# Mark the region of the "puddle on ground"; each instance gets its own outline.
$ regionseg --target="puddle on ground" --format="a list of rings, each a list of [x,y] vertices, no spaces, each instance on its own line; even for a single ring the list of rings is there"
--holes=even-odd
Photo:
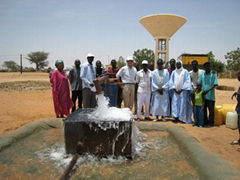
[[[85,155],[80,157],[74,169],[71,179],[152,179],[199,179],[197,172],[190,164],[186,155],[179,148],[175,142],[167,132],[163,131],[142,131],[141,140],[138,145],[139,151],[138,155],[133,160],[129,160],[124,157],[115,157],[111,156],[106,158],[100,158],[90,155]],[[0,152],[0,179],[59,179],[67,166],[71,160],[72,156],[65,154],[62,129],[52,129],[50,130],[41,130],[25,138]]]

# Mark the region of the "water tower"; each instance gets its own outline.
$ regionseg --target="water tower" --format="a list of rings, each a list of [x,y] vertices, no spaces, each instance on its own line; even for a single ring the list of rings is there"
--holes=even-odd
[[[155,14],[157,15],[153,15],[145,16],[140,19],[140,23],[147,29],[154,38],[155,40],[155,58],[154,65],[155,69],[157,66],[157,62],[158,58],[162,58],[166,63],[169,59],[169,41],[170,39],[177,30],[185,24],[187,20],[184,17],[176,15],[168,14]]]

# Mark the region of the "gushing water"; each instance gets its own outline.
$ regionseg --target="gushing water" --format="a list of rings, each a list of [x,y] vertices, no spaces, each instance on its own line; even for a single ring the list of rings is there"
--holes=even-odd
[[[58,167],[66,167],[70,162],[72,158],[72,155],[70,154],[66,154],[65,152],[65,148],[63,143],[57,143],[52,146],[53,147],[47,148],[46,148],[35,153],[40,157],[40,159],[44,162],[50,161],[49,160],[54,162],[54,164]]]
[[[95,111],[90,114],[89,113],[89,118],[100,121],[102,120],[107,121],[131,121],[129,120],[133,117],[133,113],[130,110],[129,108],[122,108],[122,109],[114,107],[109,107],[109,101],[106,97],[101,94],[99,94],[97,100],[97,107]]]
[[[65,145],[61,143],[57,143],[52,146],[52,147],[41,150],[37,152],[36,153],[43,163],[50,161],[53,161],[56,167],[63,169],[69,164],[73,156],[74,155],[68,154],[66,154],[64,146]],[[117,157],[113,156],[113,155],[101,158],[101,159],[96,156],[89,154],[85,154],[78,158],[77,165],[81,167],[101,166],[105,165],[114,164],[120,164],[128,160],[126,159],[128,158],[121,156]]]
[[[122,109],[114,107],[108,107],[109,101],[106,97],[102,96],[104,95],[99,95],[97,101],[98,105],[96,109],[92,113],[88,114],[88,118],[93,120],[97,122],[98,126],[102,129],[106,131],[106,130],[111,128],[118,129],[118,133],[112,147],[114,152],[115,147],[115,143],[119,137],[124,133],[124,129],[119,128],[119,121],[132,121],[132,135],[131,139],[132,147],[132,151],[134,156],[139,155],[143,149],[148,145],[144,140],[144,134],[141,133],[135,124],[132,120],[133,114],[128,108],[122,108]],[[44,161],[53,160],[57,167],[66,167],[69,163],[71,161],[72,155],[66,154],[65,151],[64,144],[56,143],[53,147],[45,149],[41,151],[37,152],[38,156]],[[90,154],[87,154],[80,157],[77,164],[81,164],[81,167],[107,163],[107,164],[111,163],[115,164],[121,163],[127,160],[125,157],[116,157],[112,155],[105,158],[98,159],[98,158]],[[126,145],[128,142],[126,140]],[[88,125],[91,126],[91,123]],[[124,150],[124,146],[122,150]]]

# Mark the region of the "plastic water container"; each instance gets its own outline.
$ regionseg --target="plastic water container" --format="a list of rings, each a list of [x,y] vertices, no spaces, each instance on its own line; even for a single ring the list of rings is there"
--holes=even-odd
[[[238,127],[238,116],[237,112],[227,112],[226,119],[226,127],[233,129],[237,129]]]
[[[222,107],[223,106],[215,106],[215,110],[214,125],[217,126],[222,125],[223,124],[225,120],[223,120]]]
[[[222,106],[222,110],[221,110],[223,117],[223,123],[225,123],[227,112],[234,112],[235,110],[236,104],[223,104]]]

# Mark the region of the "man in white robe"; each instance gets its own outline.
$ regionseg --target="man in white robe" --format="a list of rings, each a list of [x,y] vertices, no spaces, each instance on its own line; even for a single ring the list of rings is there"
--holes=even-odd
[[[142,63],[142,68],[144,68],[137,72],[137,75],[136,80],[138,85],[137,94],[137,120],[141,120],[142,118],[142,108],[144,107],[145,116],[145,120],[150,120],[149,113],[149,109],[151,93],[151,72],[148,68],[148,62],[147,60],[143,60]]]
[[[176,122],[180,121],[186,123],[192,123],[192,117],[191,119],[192,113],[191,94],[192,88],[190,75],[188,71],[182,67],[182,62],[178,60],[176,64],[177,68],[173,72],[171,76],[168,84],[170,92],[171,91],[173,91],[172,105],[172,117],[174,117],[174,122]]]
[[[167,84],[169,80],[169,74],[167,69],[163,69],[163,65],[164,63],[162,59],[159,59],[157,62],[158,68],[152,72],[152,79],[151,83],[152,87],[152,114],[157,118],[153,121],[161,120],[165,121],[165,116],[169,116],[170,114],[169,97],[168,88]],[[162,119],[159,119],[159,116],[162,116]]]

